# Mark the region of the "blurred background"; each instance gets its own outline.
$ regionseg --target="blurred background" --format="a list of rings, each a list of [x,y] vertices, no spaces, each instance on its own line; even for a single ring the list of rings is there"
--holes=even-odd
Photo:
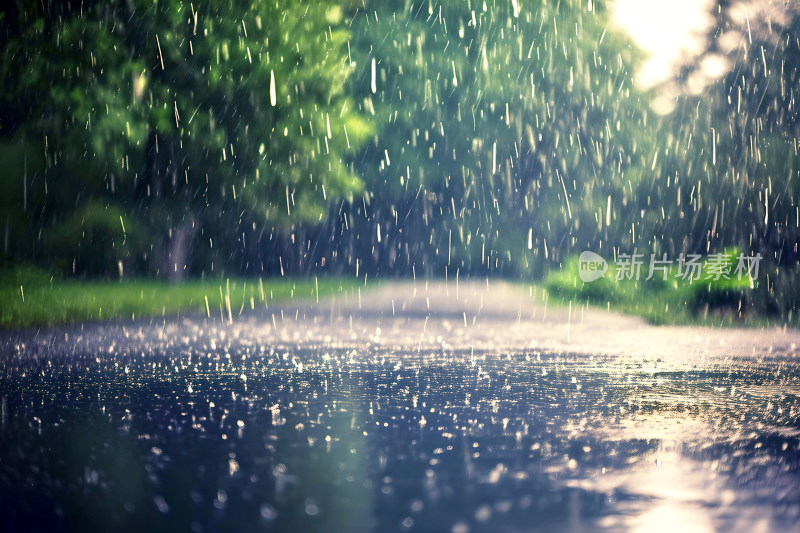
[[[665,2],[570,0],[401,0],[49,1],[15,1],[0,10],[0,78],[0,203],[3,265],[14,272],[35,266],[50,276],[85,279],[154,278],[172,280],[226,276],[493,276],[545,283],[553,294],[601,302],[628,302],[643,290],[657,293],[649,316],[657,321],[676,311],[662,304],[674,298],[691,313],[716,307],[736,319],[751,315],[791,324],[797,323],[800,168],[798,106],[800,12],[794,2],[712,0]],[[575,277],[573,257],[587,249],[612,260],[621,253],[763,255],[757,283],[635,286],[595,285],[591,292]]]

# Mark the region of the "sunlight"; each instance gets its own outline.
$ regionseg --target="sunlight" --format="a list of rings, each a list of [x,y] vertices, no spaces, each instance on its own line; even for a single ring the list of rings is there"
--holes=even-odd
[[[663,84],[676,74],[679,67],[697,58],[705,50],[707,33],[713,23],[711,12],[712,3],[708,0],[676,0],[672,2],[665,2],[657,0],[616,0],[612,6],[612,21],[627,32],[646,56],[639,66],[635,81],[641,89],[651,89]],[[671,111],[674,106],[674,96],[668,87],[662,87],[661,93],[653,102],[654,111],[665,113]]]

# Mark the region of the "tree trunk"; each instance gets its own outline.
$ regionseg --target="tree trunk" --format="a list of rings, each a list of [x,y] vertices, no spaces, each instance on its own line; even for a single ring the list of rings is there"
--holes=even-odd
[[[169,235],[164,238],[162,248],[163,252],[162,256],[160,272],[160,277],[174,282],[184,280],[186,276],[191,256],[191,247],[195,229],[194,219],[190,218],[181,223],[176,227],[171,229]]]

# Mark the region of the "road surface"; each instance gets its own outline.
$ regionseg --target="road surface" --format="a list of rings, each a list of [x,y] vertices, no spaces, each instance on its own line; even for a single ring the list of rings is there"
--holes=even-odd
[[[200,318],[104,325],[96,324],[4,334],[0,339],[0,529],[7,531],[55,530],[107,530],[442,531],[800,531],[800,335],[797,331],[653,327],[638,319],[585,308],[554,307],[527,288],[494,282],[451,282],[390,283],[318,302],[269,307],[226,320]]]

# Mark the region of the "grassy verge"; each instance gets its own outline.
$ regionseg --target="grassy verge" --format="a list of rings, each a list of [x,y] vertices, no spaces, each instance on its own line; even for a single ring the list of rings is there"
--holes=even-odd
[[[327,295],[355,289],[364,283],[356,279],[330,278],[292,278],[218,279],[192,280],[178,283],[144,279],[118,281],[59,279],[39,270],[19,268],[0,272],[0,328],[6,329],[33,326],[62,324],[88,320],[103,321],[117,319],[206,314],[226,319],[237,316],[246,310],[267,307],[274,302],[296,299],[314,299]]]
[[[640,280],[616,279],[615,267],[609,263],[609,270],[604,277],[588,283],[580,281],[577,257],[569,257],[560,270],[553,271],[545,278],[544,285],[552,303],[570,303],[591,306],[625,314],[640,316],[654,324],[695,324],[715,326],[754,327],[779,326],[798,327],[798,316],[790,310],[786,313],[781,313],[766,303],[771,299],[762,282],[757,280],[751,285],[749,278],[738,279],[735,275],[728,279],[698,279],[691,282],[682,278],[673,266],[668,270],[666,281],[660,271],[651,280],[645,280],[650,265],[642,265],[642,275]],[[725,251],[735,266],[737,250]]]

